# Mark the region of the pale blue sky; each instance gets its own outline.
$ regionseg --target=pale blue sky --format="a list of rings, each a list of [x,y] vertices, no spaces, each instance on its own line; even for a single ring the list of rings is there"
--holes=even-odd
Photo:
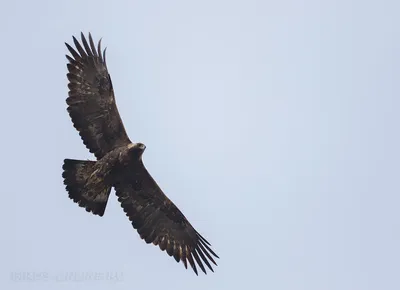
[[[400,289],[400,196],[399,80],[400,70],[400,1],[299,1],[295,0],[273,1],[38,1],[4,1],[0,12],[1,48],[1,163],[2,186],[0,218],[1,236],[0,289],[13,289],[172,289],[381,290]],[[207,238],[221,258],[213,274],[196,276],[155,247],[145,244],[133,229],[113,194],[103,219],[89,214],[69,200],[62,181],[61,170],[63,158],[93,159],[82,143],[66,112],[67,80],[64,42],[81,32],[91,32],[96,41],[103,36],[103,45],[108,47],[107,61],[115,89],[119,110],[130,138],[148,145],[143,160],[155,179],[201,234]],[[87,273],[118,273],[118,280],[59,281],[68,272]],[[33,281],[13,281],[11,273],[45,273],[49,277]]]

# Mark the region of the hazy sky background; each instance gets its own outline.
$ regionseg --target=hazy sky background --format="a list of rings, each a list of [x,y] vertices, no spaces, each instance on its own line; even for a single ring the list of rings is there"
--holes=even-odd
[[[0,289],[52,289],[208,289],[339,290],[400,289],[400,140],[399,136],[400,108],[400,1],[299,1],[295,0],[271,1],[3,1],[0,11],[1,47],[1,182],[0,224],[1,230]],[[63,158],[94,159],[82,143],[66,112],[67,78],[65,42],[81,32],[91,32],[96,41],[102,37],[122,119],[132,140],[147,144],[144,160],[146,166],[162,188],[221,257],[214,273],[196,275],[155,247],[145,244],[133,229],[113,194],[103,218],[89,214],[69,199],[62,183],[61,170]],[[62,278],[70,273],[113,275],[115,279],[95,279]],[[36,273],[35,281],[14,281],[19,273]]]

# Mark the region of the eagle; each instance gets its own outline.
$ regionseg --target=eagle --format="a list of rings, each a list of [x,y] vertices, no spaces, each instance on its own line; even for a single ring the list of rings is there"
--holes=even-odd
[[[81,32],[81,44],[73,35],[73,40],[76,50],[66,42],[65,44],[71,55],[66,55],[68,71],[67,75],[69,92],[66,100],[68,113],[85,146],[96,157],[96,161],[86,160],[65,159],[62,165],[64,184],[70,199],[94,215],[103,216],[112,187],[126,215],[142,239],[148,244],[153,243],[187,268],[188,262],[195,274],[198,275],[197,266],[207,275],[205,265],[213,272],[212,264],[217,265],[213,257],[219,258],[217,254],[212,250],[209,242],[195,229],[178,208],[164,193],[149,173],[144,165],[142,157],[146,147],[143,143],[131,141],[127,134],[117,108],[111,78],[107,68],[106,59],[106,49],[101,50],[101,38],[96,47],[90,32],[87,40]]]

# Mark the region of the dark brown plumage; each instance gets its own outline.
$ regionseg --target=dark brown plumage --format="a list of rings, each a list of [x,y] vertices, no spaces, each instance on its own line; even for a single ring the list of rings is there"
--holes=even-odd
[[[206,274],[205,265],[213,272],[211,263],[216,264],[212,256],[219,258],[211,249],[209,244],[193,227],[178,208],[166,196],[145,168],[142,159],[142,155],[146,147],[141,143],[132,143],[127,135],[117,108],[111,79],[107,69],[105,51],[101,52],[101,40],[96,47],[89,33],[89,43],[81,33],[82,45],[73,37],[76,50],[66,43],[72,57],[67,55],[68,63],[69,96],[67,100],[69,114],[85,145],[96,157],[98,161],[86,161],[65,159],[63,167],[64,182],[70,198],[88,211],[103,217],[112,186],[114,187],[119,201],[130,221],[141,237],[148,243],[152,243],[175,258],[177,262],[182,261],[186,269],[188,262],[197,275],[197,265]]]

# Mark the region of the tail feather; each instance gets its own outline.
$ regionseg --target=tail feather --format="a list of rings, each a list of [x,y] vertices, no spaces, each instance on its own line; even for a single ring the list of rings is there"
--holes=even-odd
[[[86,182],[88,178],[93,172],[95,161],[85,161],[69,159],[65,159],[63,166],[63,174],[64,182],[70,198],[81,207],[85,207],[86,211],[91,212],[96,215],[103,216],[111,190],[111,187],[103,183],[100,184],[100,187],[92,188],[86,186]]]

